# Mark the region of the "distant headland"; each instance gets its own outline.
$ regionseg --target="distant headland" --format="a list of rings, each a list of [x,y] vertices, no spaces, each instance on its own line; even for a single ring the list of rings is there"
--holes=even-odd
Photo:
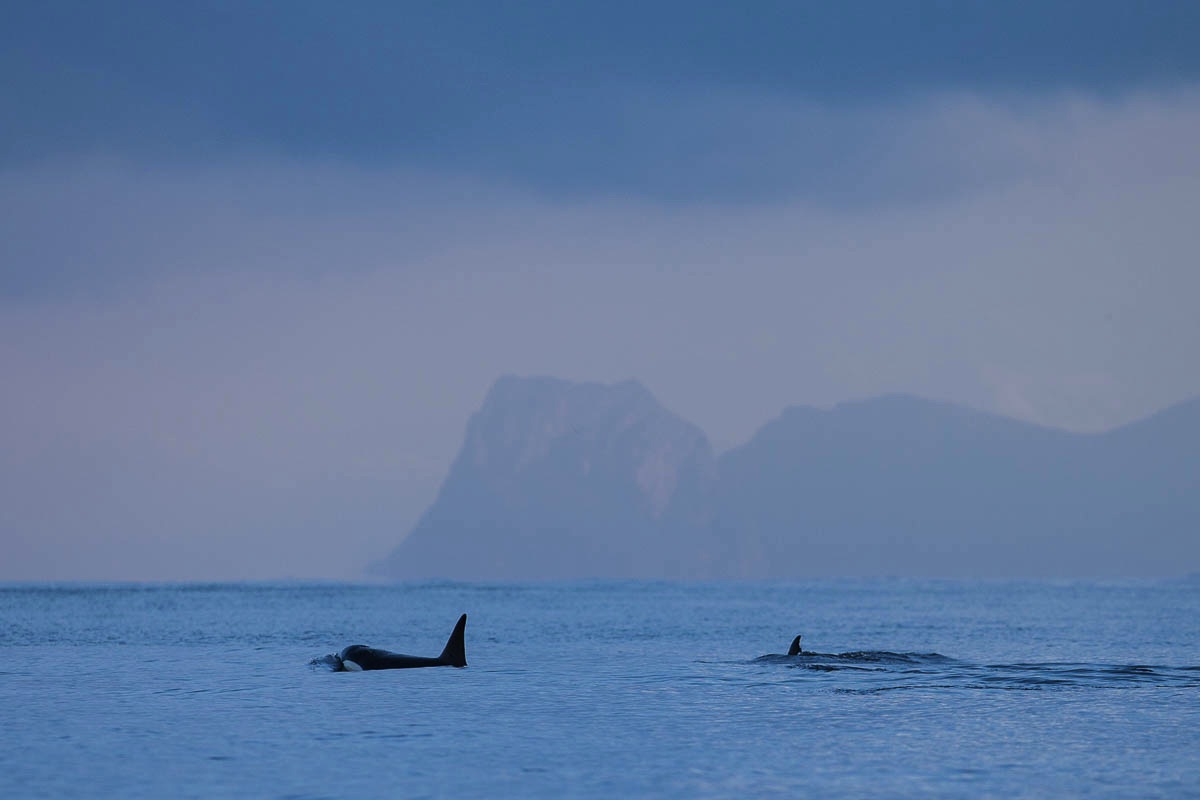
[[[513,579],[632,578],[800,578],[841,576],[1076,577],[1183,575],[1200,567],[1200,398],[1102,434],[1069,433],[941,402],[894,394],[823,409],[790,407],[745,443],[717,457],[702,430],[662,407],[647,389],[635,380],[610,385],[510,376],[497,380],[468,424],[464,442],[435,500],[391,554],[370,569],[387,578]]]

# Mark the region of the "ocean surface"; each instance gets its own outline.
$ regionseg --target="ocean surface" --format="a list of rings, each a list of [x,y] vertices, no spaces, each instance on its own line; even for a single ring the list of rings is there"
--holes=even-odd
[[[584,582],[561,584],[466,584],[0,585],[0,797],[690,797],[1200,797],[1200,580],[1173,581],[977,583],[903,580],[749,583]],[[468,667],[348,673],[330,671],[321,658],[355,642],[417,655],[436,655],[464,611]],[[802,655],[783,656],[794,635],[804,634]]]

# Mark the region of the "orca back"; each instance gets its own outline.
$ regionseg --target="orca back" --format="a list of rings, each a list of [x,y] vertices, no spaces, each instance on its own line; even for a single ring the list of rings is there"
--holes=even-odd
[[[435,658],[396,653],[363,645],[352,645],[343,649],[337,657],[341,671],[356,671],[411,668],[441,666],[466,667],[465,646],[465,634],[466,614],[462,614],[449,638],[441,654]]]

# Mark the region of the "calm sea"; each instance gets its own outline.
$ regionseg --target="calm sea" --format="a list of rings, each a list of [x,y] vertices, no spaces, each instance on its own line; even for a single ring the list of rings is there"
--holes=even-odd
[[[1200,581],[975,583],[894,580],[719,584],[620,582],[539,584],[0,586],[0,797],[611,797],[623,795],[681,797],[1200,797]],[[420,655],[436,655],[464,611],[469,667],[342,673],[310,662],[354,642]],[[814,655],[779,656],[796,633]]]

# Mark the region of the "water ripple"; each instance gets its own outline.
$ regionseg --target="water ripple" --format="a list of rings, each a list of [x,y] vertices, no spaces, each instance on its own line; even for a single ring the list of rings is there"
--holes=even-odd
[[[762,655],[748,663],[786,669],[842,676],[846,681],[871,680],[871,686],[833,686],[835,692],[856,694],[916,688],[991,689],[1021,690],[1062,688],[1125,689],[1150,687],[1197,688],[1200,684],[1195,674],[1200,668],[1193,666],[1174,667],[1139,664],[1099,664],[1060,662],[1029,662],[985,664],[972,664],[935,653],[897,653],[886,651],[856,651],[837,654],[805,653],[793,656],[776,654]],[[876,685],[880,677],[891,678],[886,685]],[[866,677],[860,673],[878,673]]]

